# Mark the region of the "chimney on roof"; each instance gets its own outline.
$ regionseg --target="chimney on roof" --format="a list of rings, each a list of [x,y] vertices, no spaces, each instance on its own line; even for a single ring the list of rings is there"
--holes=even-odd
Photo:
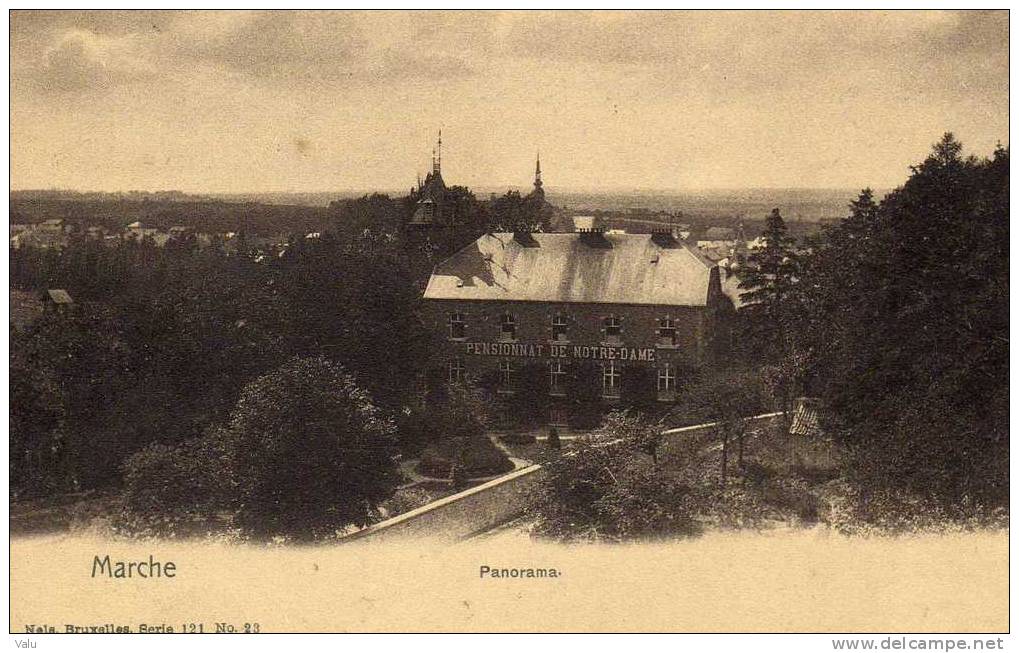
[[[514,226],[513,233],[513,237],[514,241],[523,246],[528,247],[533,247],[537,246],[537,242],[532,235],[533,231],[529,226],[522,224],[518,224]]]
[[[579,233],[592,228],[595,226],[596,220],[595,216],[583,215],[577,215],[572,218],[575,232]]]
[[[605,231],[603,227],[580,228],[577,231],[580,237],[580,241],[587,246],[598,249],[604,249],[611,248],[612,245],[605,235]]]
[[[676,247],[678,242],[677,234],[673,228],[663,228],[653,228],[651,234],[651,239],[653,242],[661,247]]]

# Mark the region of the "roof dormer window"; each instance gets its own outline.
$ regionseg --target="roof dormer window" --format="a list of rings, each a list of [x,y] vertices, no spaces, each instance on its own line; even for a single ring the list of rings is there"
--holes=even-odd
[[[621,343],[621,336],[622,330],[620,317],[613,315],[603,318],[604,343],[608,344],[617,345]]]
[[[515,316],[509,313],[505,313],[500,316],[500,339],[503,341],[516,341],[516,323]]]
[[[466,339],[466,315],[460,312],[451,312],[448,317],[449,335],[450,339],[455,340],[462,340]]]

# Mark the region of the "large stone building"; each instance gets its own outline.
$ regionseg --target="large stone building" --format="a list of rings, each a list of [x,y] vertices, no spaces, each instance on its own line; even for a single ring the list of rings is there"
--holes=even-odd
[[[426,324],[442,337],[445,370],[449,380],[492,379],[499,392],[514,394],[523,384],[566,401],[580,388],[595,389],[605,401],[626,403],[628,391],[664,401],[672,400],[683,376],[695,368],[713,362],[726,351],[732,302],[723,292],[719,268],[691,246],[667,232],[648,234],[607,234],[597,228],[575,233],[488,233],[435,267],[424,292]]]

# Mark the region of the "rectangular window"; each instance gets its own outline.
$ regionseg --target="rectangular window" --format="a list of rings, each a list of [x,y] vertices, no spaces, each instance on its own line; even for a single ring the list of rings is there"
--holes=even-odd
[[[453,312],[449,314],[449,338],[456,340],[462,340],[466,338],[466,317],[463,313],[457,312]]]
[[[500,319],[500,337],[502,341],[512,341],[516,340],[516,326],[515,317],[510,314],[503,314]]]
[[[670,392],[675,390],[676,384],[676,376],[675,371],[669,363],[666,363],[658,369],[657,383],[658,391],[661,392]]]
[[[549,362],[550,374],[550,394],[560,396],[565,395],[566,387],[566,373],[564,361],[559,360],[553,360]]]
[[[568,411],[564,408],[560,406],[552,406],[549,411],[549,425],[552,426],[565,427],[568,423]]]
[[[552,341],[557,342],[567,342],[567,337],[568,323],[566,317],[556,314],[552,319]]]
[[[676,322],[670,317],[663,317],[658,320],[658,346],[673,347],[678,346]]]
[[[460,383],[466,380],[466,368],[461,358],[454,358],[449,363],[449,371],[448,380],[452,383]]]
[[[604,332],[605,336],[605,342],[608,343],[618,344],[621,340],[621,319],[616,316],[608,316],[603,319]]]
[[[621,372],[615,364],[615,361],[610,361],[602,365],[602,384],[603,396],[612,398],[619,397],[620,391]]]
[[[500,386],[499,390],[505,392],[512,391],[513,375],[513,368],[512,361],[508,360],[504,360],[499,363],[500,382]]]

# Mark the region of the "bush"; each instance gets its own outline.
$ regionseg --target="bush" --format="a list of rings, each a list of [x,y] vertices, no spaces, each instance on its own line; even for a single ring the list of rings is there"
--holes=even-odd
[[[796,478],[773,479],[761,488],[763,501],[784,513],[794,515],[801,521],[807,523],[814,523],[818,521],[820,509],[818,497],[811,492],[804,480]]]
[[[591,539],[621,540],[694,535],[700,530],[694,516],[691,488],[660,468],[648,450],[647,439],[639,436],[647,426],[641,418],[617,413],[596,434],[578,441],[568,454],[552,457],[544,463],[546,473],[537,489],[534,513],[536,520],[535,533],[560,540]]]
[[[703,423],[711,421],[732,420],[753,416],[770,410],[774,402],[768,388],[757,371],[745,369],[724,369],[702,372],[696,380],[684,385],[678,394],[675,406],[670,410],[669,422],[678,426]]]
[[[491,476],[511,471],[514,466],[507,456],[486,437],[482,435],[464,439],[447,438],[430,445],[423,453],[417,468],[421,474],[437,478],[450,478],[452,470],[452,464],[455,459],[461,472],[468,478]]]
[[[734,529],[758,528],[768,513],[767,507],[763,504],[759,495],[750,488],[736,484],[730,484],[726,486],[703,486],[695,498],[696,513],[713,521],[721,528]]]
[[[1008,508],[990,506],[968,500],[957,506],[947,507],[933,495],[924,496],[897,489],[884,488],[865,490],[843,478],[826,484],[822,489],[819,499],[819,515],[821,520],[840,533],[854,535],[888,535],[953,532],[992,528],[1007,528],[1009,523]]]
[[[440,434],[436,432],[431,413],[425,406],[421,408],[406,408],[398,412],[394,417],[397,446],[404,455],[412,457],[418,456],[426,446],[437,438]]]
[[[423,450],[418,467],[419,473],[438,478],[450,478],[456,461],[458,479],[492,475],[511,470],[513,466],[506,456],[486,436],[486,427],[490,419],[489,406],[485,400],[483,391],[468,385],[458,384],[447,384],[438,387],[431,393],[428,416],[429,428],[434,434],[433,441]]]
[[[434,500],[433,495],[424,489],[417,487],[409,487],[398,490],[394,496],[382,503],[379,507],[379,520],[388,519],[410,511],[425,505]]]
[[[499,437],[504,442],[509,444],[524,445],[532,444],[536,441],[536,437],[530,432],[512,432]]]
[[[185,536],[205,533],[223,528],[222,514],[229,509],[234,484],[231,471],[229,434],[218,430],[176,446],[153,444],[129,457],[124,463],[124,486],[121,510],[113,519],[115,529],[138,535]]]

